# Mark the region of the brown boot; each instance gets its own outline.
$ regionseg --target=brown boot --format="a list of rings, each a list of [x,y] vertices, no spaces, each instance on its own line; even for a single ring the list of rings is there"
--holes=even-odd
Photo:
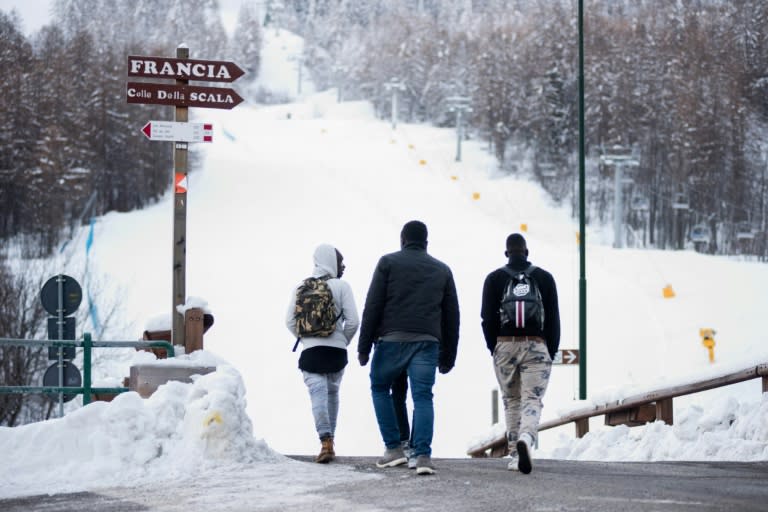
[[[321,440],[321,450],[319,454],[315,459],[315,463],[327,463],[334,459],[335,455],[334,448],[334,442],[333,437],[329,436]]]

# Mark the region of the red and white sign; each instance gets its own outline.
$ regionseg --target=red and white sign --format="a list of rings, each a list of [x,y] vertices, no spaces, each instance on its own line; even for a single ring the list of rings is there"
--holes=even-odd
[[[182,194],[187,193],[187,189],[188,183],[187,177],[184,173],[180,173],[176,172],[174,181],[175,185],[175,194]]]
[[[210,123],[195,123],[183,122],[157,121],[153,120],[145,124],[141,131],[149,139],[155,141],[199,142],[212,142],[213,138],[213,125]]]

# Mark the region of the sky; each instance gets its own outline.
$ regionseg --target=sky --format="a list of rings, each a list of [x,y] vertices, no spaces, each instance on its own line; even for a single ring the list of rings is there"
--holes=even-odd
[[[50,11],[53,4],[53,0],[0,0],[0,10],[9,13],[11,9],[15,9],[21,17],[24,31],[28,36],[36,32],[43,26],[50,21],[51,17]],[[234,30],[240,6],[243,0],[218,0],[223,24],[230,35]]]
[[[367,102],[336,103],[336,91],[317,91],[307,82],[297,98],[295,63],[284,57],[299,52],[302,40],[284,31],[265,33],[264,71],[257,85],[293,98],[291,103],[267,106],[245,103],[230,111],[194,109],[192,120],[214,123],[214,143],[193,147],[203,163],[189,178],[187,233],[187,293],[190,302],[207,303],[216,321],[205,337],[205,351],[158,364],[216,364],[219,370],[189,384],[172,383],[145,400],[130,392],[111,402],[79,407],[79,398],[67,404],[65,417],[16,428],[0,428],[0,497],[87,490],[129,495],[125,482],[131,479],[147,493],[166,485],[186,485],[189,466],[204,483],[206,511],[230,511],[232,488],[246,499],[255,492],[271,506],[323,499],[320,490],[329,483],[373,477],[335,465],[327,467],[290,461],[281,454],[315,454],[319,449],[308,397],[284,319],[294,285],[312,273],[312,250],[321,243],[331,243],[344,254],[348,280],[360,310],[378,257],[398,249],[401,224],[417,218],[429,225],[429,252],[453,268],[462,314],[458,359],[453,372],[436,377],[434,457],[464,457],[468,448],[499,433],[504,427],[491,425],[491,392],[496,386],[491,360],[482,338],[479,315],[482,284],[486,274],[505,263],[503,242],[511,231],[525,233],[532,262],[552,272],[558,285],[563,331],[562,348],[578,348],[578,266],[577,225],[566,206],[556,205],[524,174],[529,162],[520,160],[520,175],[501,175],[485,144],[472,139],[462,144],[462,162],[455,162],[455,131],[401,122],[393,132],[388,120],[378,120]],[[706,256],[694,252],[612,249],[610,227],[594,226],[588,232],[587,259],[589,356],[587,401],[579,401],[577,366],[555,366],[544,402],[543,421],[572,410],[619,399],[642,391],[726,373],[768,360],[762,320],[768,307],[768,266],[748,259]],[[601,416],[592,421],[590,435],[576,441],[572,424],[542,433],[535,457],[588,460],[768,460],[768,403],[759,379],[675,400],[675,426],[658,423],[632,428],[601,426]],[[102,340],[139,339],[146,326],[171,317],[172,199],[171,194],[142,211],[108,214],[95,220],[92,245],[86,250],[88,227],[84,227],[51,265],[79,278],[87,291],[100,294],[102,317],[112,308],[113,321]],[[371,404],[368,371],[355,362],[356,337],[342,384],[336,452],[345,455],[377,455],[383,451]],[[148,363],[153,355],[120,349],[96,349],[94,385],[116,385],[135,363]],[[715,362],[711,364],[697,332],[702,326],[716,329]],[[665,286],[675,289],[674,299],[661,296]]]

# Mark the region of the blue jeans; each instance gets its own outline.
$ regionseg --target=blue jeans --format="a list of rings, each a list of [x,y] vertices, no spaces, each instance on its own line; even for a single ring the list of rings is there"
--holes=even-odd
[[[433,436],[434,412],[432,388],[435,382],[435,371],[438,363],[439,343],[434,341],[412,342],[397,342],[388,341],[377,343],[372,359],[370,375],[372,396],[375,413],[382,438],[387,449],[400,447],[400,433],[392,399],[391,390],[393,382],[403,371],[407,370],[414,407],[413,416],[413,433],[412,446],[414,456],[423,455],[431,456],[431,444]]]
[[[341,371],[328,374],[320,374],[303,371],[304,381],[308,389],[310,397],[316,430],[320,439],[334,437],[339,408],[339,388],[344,372],[344,368]]]

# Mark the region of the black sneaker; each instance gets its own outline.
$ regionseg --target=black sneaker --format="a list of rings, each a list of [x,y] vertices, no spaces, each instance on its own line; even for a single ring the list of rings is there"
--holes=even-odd
[[[524,474],[529,474],[532,470],[532,463],[530,453],[533,440],[529,433],[524,433],[520,435],[516,445],[519,459],[518,466],[519,471]]]

